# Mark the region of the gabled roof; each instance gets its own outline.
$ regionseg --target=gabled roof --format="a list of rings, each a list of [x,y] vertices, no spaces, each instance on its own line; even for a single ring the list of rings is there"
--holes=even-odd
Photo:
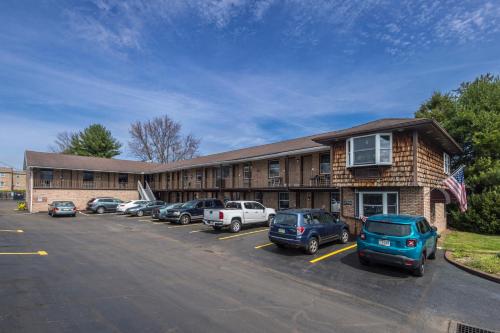
[[[451,154],[459,154],[463,151],[456,141],[434,120],[425,118],[384,118],[346,129],[335,131],[313,136],[312,140],[319,143],[325,144],[346,139],[355,136],[387,131],[388,132],[414,129],[423,134],[425,138],[430,138],[442,147],[441,148]]]
[[[31,151],[25,151],[25,167],[49,168],[60,169],[83,170],[94,171],[126,173],[140,173],[149,172],[155,169],[160,164],[126,160],[112,159],[104,158],[81,156],[56,153],[51,153]]]

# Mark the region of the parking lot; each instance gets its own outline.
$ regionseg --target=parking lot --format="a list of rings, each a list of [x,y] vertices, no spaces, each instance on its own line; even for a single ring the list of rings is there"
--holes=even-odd
[[[291,331],[386,332],[447,332],[450,319],[486,328],[499,330],[500,287],[496,284],[470,275],[446,263],[440,252],[436,261],[428,262],[426,276],[417,278],[402,270],[383,266],[362,267],[357,261],[355,243],[324,245],[314,257],[293,249],[279,249],[268,242],[266,226],[248,228],[235,235],[226,231],[215,231],[198,223],[185,226],[157,222],[148,217],[130,217],[114,214],[96,215],[78,214],[76,218],[52,218],[45,214],[20,214],[8,209],[0,209],[0,263],[2,270],[0,281],[0,332],[171,332],[215,331],[220,332]]]

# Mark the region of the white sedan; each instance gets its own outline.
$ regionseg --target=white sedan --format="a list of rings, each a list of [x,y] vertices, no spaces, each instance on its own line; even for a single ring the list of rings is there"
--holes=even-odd
[[[119,204],[116,209],[117,213],[123,213],[127,210],[126,209],[130,208],[134,206],[141,205],[146,203],[149,201],[143,200],[131,200],[133,201],[129,201]]]

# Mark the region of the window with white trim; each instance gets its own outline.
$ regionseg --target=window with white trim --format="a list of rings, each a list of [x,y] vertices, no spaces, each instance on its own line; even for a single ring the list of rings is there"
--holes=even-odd
[[[280,192],[279,195],[279,210],[288,209],[289,207],[289,192]]]
[[[6,175],[5,173],[0,173],[0,178],[4,178]]]
[[[347,151],[346,161],[347,167],[365,166],[374,165],[390,165],[392,162],[392,133],[378,133],[376,134],[350,138],[346,142],[346,153]]]
[[[444,172],[445,174],[449,175],[450,173],[450,155],[444,152],[443,154]]]
[[[369,216],[379,214],[398,214],[399,210],[398,201],[398,192],[365,192],[357,192],[358,208],[358,216]]]
[[[275,178],[280,176],[280,162],[277,160],[273,160],[275,161],[269,161],[268,164],[268,178]]]

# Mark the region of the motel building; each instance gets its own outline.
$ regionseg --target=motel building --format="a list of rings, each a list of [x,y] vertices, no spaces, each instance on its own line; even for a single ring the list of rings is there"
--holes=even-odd
[[[440,230],[446,229],[445,205],[450,199],[442,182],[450,173],[450,158],[462,152],[460,147],[438,123],[429,119],[392,118],[378,120],[350,128],[269,144],[236,150],[165,164],[88,157],[29,151],[25,152],[24,166],[27,179],[27,191],[26,198],[30,212],[46,211],[49,203],[55,200],[72,200],[79,209],[85,209],[87,201],[92,198],[106,196],[127,200],[139,199],[138,186],[148,184],[157,198],[170,203],[186,201],[197,198],[216,197],[223,200],[255,200],[279,210],[291,208],[322,208],[337,215],[349,224],[353,234],[359,232],[360,217],[383,213],[422,215]]]

